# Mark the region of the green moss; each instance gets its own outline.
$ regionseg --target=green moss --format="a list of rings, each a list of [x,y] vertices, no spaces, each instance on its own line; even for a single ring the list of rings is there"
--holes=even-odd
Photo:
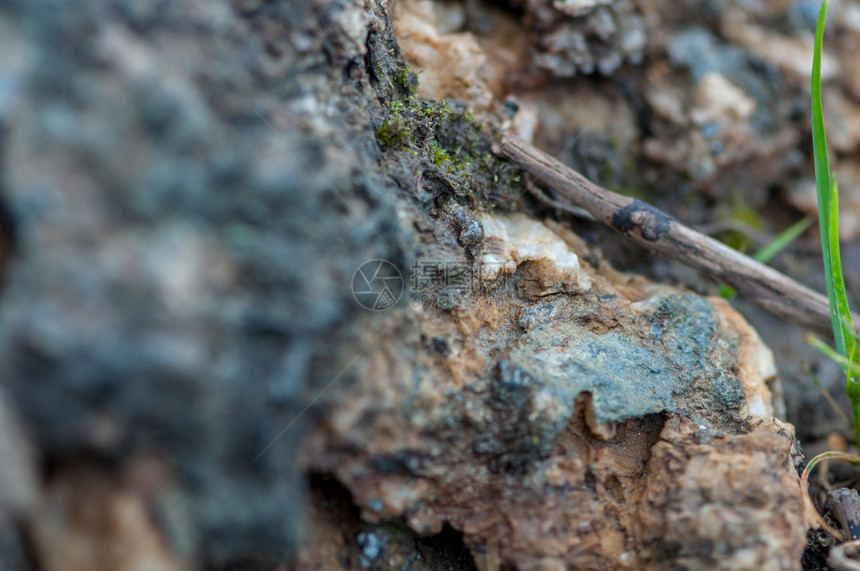
[[[391,76],[393,83],[408,94],[414,94],[417,90],[418,83],[417,74],[413,71],[411,67],[404,65]]]
[[[429,145],[431,153],[432,160],[434,165],[438,167],[442,167],[443,163],[451,161],[451,157],[448,152],[444,149],[438,147],[436,140],[432,140]]]
[[[415,94],[385,102],[389,111],[387,118],[376,131],[377,139],[387,148],[397,150],[412,149],[412,155],[418,155],[422,151],[429,150],[428,161],[439,167],[452,161],[450,152],[436,143],[435,134],[439,121],[449,113],[446,102],[419,98]]]
[[[420,120],[433,122],[434,126],[442,118],[451,113],[447,106],[447,102],[443,100],[439,102],[425,99],[417,102],[415,110],[417,116]]]
[[[492,153],[491,146],[494,135],[483,123],[479,123],[473,113],[462,104],[421,98],[413,90],[414,73],[405,66],[399,73],[388,75],[400,95],[385,99],[384,120],[376,131],[376,138],[386,150],[393,152],[409,152],[408,161],[420,162],[414,166],[417,177],[422,172],[444,173],[446,181],[456,196],[482,202],[487,206],[496,205],[508,210],[521,208],[520,195],[524,192],[520,170],[509,162],[500,160]],[[392,160],[404,160],[402,156]]]
[[[376,129],[376,137],[378,141],[388,148],[401,149],[405,148],[408,144],[410,136],[410,130],[406,122],[399,118],[394,120],[387,119]]]
[[[400,115],[403,113],[405,106],[404,102],[398,99],[399,100],[393,100],[390,102],[389,109],[393,114]]]

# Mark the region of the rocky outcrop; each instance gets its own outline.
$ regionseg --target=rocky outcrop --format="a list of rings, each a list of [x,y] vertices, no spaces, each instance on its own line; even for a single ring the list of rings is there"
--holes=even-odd
[[[495,545],[501,562],[519,569],[683,568],[796,568],[805,543],[806,528],[798,487],[792,426],[774,420],[770,384],[776,382],[772,356],[752,329],[723,300],[707,300],[615,272],[593,256],[575,236],[555,225],[554,231],[522,215],[484,217],[489,267],[498,269],[501,252],[513,252],[514,261],[454,310],[424,304],[386,315],[388,323],[363,339],[349,386],[340,386],[338,400],[321,430],[309,439],[302,462],[315,472],[332,474],[348,489],[366,521],[402,520],[418,535],[439,534],[446,524],[461,532],[478,560],[488,545]],[[544,258],[521,257],[537,240],[543,244]],[[578,260],[575,282],[569,279],[572,260]],[[551,236],[566,250],[563,256],[550,242]],[[505,239],[488,229],[506,228]],[[310,544],[327,541],[319,531]]]
[[[757,56],[789,75],[781,54],[763,51],[757,30],[776,15],[733,6],[721,12],[720,55],[747,50],[736,70],[687,56],[715,41],[715,31],[689,27],[690,7],[671,14],[646,2],[523,2],[521,19],[487,6],[489,28],[475,25],[475,3],[443,7],[407,0],[117,2],[0,2],[0,390],[0,560],[18,570],[253,569],[453,568],[798,569],[806,528],[797,483],[797,454],[792,426],[777,419],[781,405],[773,356],[754,330],[725,302],[614,270],[590,229],[576,234],[528,196],[529,183],[518,169],[494,156],[491,149],[503,124],[560,153],[590,176],[621,185],[686,178],[713,197],[725,196],[752,163],[756,183],[766,163],[786,167],[785,145],[798,141],[783,83],[746,83]],[[620,75],[615,84],[582,76],[594,72]],[[760,103],[771,96],[782,101],[772,117]],[[555,78],[575,75],[576,85],[554,85]]]

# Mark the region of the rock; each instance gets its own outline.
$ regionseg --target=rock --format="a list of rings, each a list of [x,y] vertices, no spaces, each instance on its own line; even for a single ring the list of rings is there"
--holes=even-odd
[[[814,36],[810,34],[800,38],[784,36],[755,25],[749,21],[748,16],[743,10],[734,8],[726,10],[721,25],[722,31],[728,39],[746,48],[758,56],[792,77],[808,83],[811,75],[814,46]],[[828,53],[824,51],[821,62],[821,71],[822,81],[836,77],[840,74],[838,60]]]
[[[787,440],[779,423],[763,422],[745,434],[734,437],[714,436],[688,423],[669,420],[660,436],[660,442],[653,447],[649,466],[654,468],[645,478],[640,525],[641,535],[638,539],[645,548],[644,559],[650,563],[640,568],[661,568],[668,558],[682,569],[799,569],[799,561],[804,545],[800,541],[786,542],[779,538],[804,536],[806,527],[797,515],[801,501],[795,490],[795,470],[786,449]],[[768,529],[768,534],[761,534],[761,529]]]
[[[799,496],[791,427],[774,420],[771,386],[776,382],[772,356],[745,322],[722,300],[711,301],[619,274],[602,263],[600,272],[581,260],[594,258],[573,235],[557,227],[544,227],[578,257],[592,288],[546,296],[527,287],[542,276],[556,280],[566,257],[519,264],[513,274],[497,273],[464,308],[448,312],[424,308],[412,317],[389,315],[397,332],[384,327],[374,339],[365,339],[367,354],[354,369],[356,384],[341,393],[326,432],[318,432],[305,449],[302,461],[312,470],[332,474],[345,485],[366,521],[403,520],[418,535],[439,533],[445,523],[460,531],[473,552],[497,540],[501,564],[522,568],[660,568],[668,561],[694,569],[724,564],[725,568],[793,568],[805,545],[805,521]],[[404,340],[444,337],[450,353],[411,355],[394,350],[392,335]],[[507,249],[494,244],[495,228],[528,221],[484,216],[487,255],[498,256]],[[411,383],[408,371],[423,370]]]
[[[646,42],[646,31],[642,20],[633,3],[626,0],[594,1],[548,0],[524,0],[524,6],[527,26],[530,30],[533,42],[538,52],[535,56],[536,65],[551,72],[555,77],[570,77],[575,75],[597,73],[609,75],[626,61],[637,63],[641,60]]]
[[[541,148],[549,149],[567,164],[573,167],[590,179],[612,188],[629,188],[637,174],[635,169],[631,168],[630,155],[638,150],[639,144],[635,110],[625,98],[619,96],[609,95],[589,84],[580,84],[575,86],[559,85],[548,86],[538,95],[531,93],[528,102],[538,110],[538,122],[535,134],[535,143]]]
[[[0,197],[0,383],[10,414],[0,407],[1,557],[24,570],[252,568],[492,568],[796,568],[805,539],[792,426],[772,418],[780,406],[772,353],[727,303],[615,271],[592,246],[611,247],[593,228],[578,237],[529,197],[521,171],[491,154],[503,119],[555,150],[591,177],[636,192],[654,187],[682,213],[704,188],[717,198],[726,188],[771,189],[804,163],[785,151],[798,143],[798,65],[764,49],[779,10],[613,0],[526,0],[522,20],[498,14],[479,32],[471,6],[435,11],[429,2],[399,0],[393,25],[385,2],[246,0],[176,3],[35,0],[0,4]],[[364,308],[354,290],[360,274],[387,303]],[[778,34],[791,55],[806,44],[787,23]],[[628,266],[650,269],[651,259],[636,251]],[[390,270],[383,277],[358,273],[365,263]],[[850,132],[842,134],[843,149],[856,147]]]
[[[693,93],[693,99],[690,117],[695,124],[702,126],[709,124],[716,124],[718,128],[729,127],[734,123],[741,122],[750,118],[755,108],[756,103],[741,90],[730,82],[723,76],[714,72],[705,75],[696,87]]]
[[[849,154],[856,152],[860,146],[860,106],[844,96],[839,90],[827,89],[822,92],[822,105],[825,110],[825,130],[827,134],[827,140],[829,147],[841,153]]]
[[[335,325],[362,311],[347,289],[360,260],[377,258],[401,240],[389,177],[361,165],[375,164],[379,147],[370,115],[381,113],[376,88],[402,90],[403,67],[383,45],[396,45],[382,7],[369,2],[337,4],[276,2],[232,4],[228,1],[176,3],[87,1],[74,6],[41,1],[0,5],[0,175],[2,242],[12,234],[15,247],[0,305],[0,384],[41,461],[31,511],[22,511],[28,491],[22,439],[5,432],[0,447],[13,446],[0,469],[0,511],[36,534],[32,557],[39,568],[72,571],[140,568],[144,563],[166,568],[203,562],[220,568],[248,555],[276,564],[291,559],[301,529],[304,481],[293,458],[306,425],[305,396],[338,373],[329,345]],[[171,468],[172,482],[145,496],[116,483],[141,454],[157,454]]]
[[[495,216],[483,215],[482,220],[485,231],[485,248],[480,261],[481,279],[485,281],[498,279],[500,273],[513,274],[521,264],[529,262],[529,269],[534,268],[536,277],[534,287],[526,294],[532,296],[542,296],[565,292],[570,293],[586,291],[592,286],[582,273],[577,256],[568,249],[564,241],[541,224],[521,214],[508,216]]]
[[[492,96],[487,85],[487,58],[472,33],[441,33],[432,4],[429,0],[402,0],[395,11],[394,25],[405,59],[416,69],[422,71],[418,91],[420,95],[440,100],[447,99],[457,99],[479,110],[488,109]]]
[[[116,482],[108,475],[88,467],[79,467],[74,469],[66,469],[55,475],[45,490],[41,503],[34,516],[32,534],[35,550],[39,555],[41,569],[52,571],[71,569],[110,569],[118,571],[133,571],[143,569],[157,571],[179,571],[186,568],[167,550],[165,539],[147,511],[148,499],[130,485]],[[147,471],[138,465],[135,470],[137,478]]]
[[[649,100],[657,112],[676,124],[695,127],[687,132],[687,140],[666,143],[655,138],[646,141],[645,152],[652,159],[666,161],[684,168],[697,180],[707,180],[715,176],[720,168],[746,159],[760,151],[759,143],[754,143],[754,134],[748,121],[755,108],[755,102],[721,75],[715,72],[710,72],[704,76],[694,90],[687,110],[678,96],[677,90],[669,91],[657,87],[659,79],[652,80],[651,84],[655,89],[649,92]]]
[[[672,124],[672,128],[656,130],[654,137],[648,139],[643,148],[645,154],[653,160],[669,164],[677,169],[685,171],[696,181],[702,183],[713,180],[727,170],[754,160],[762,161],[796,145],[797,135],[786,128],[762,139],[751,122],[757,110],[757,102],[721,74],[713,71],[705,73],[691,94],[673,82],[668,69],[654,68],[651,73],[646,94],[649,104],[660,117]],[[675,133],[676,137],[669,137],[667,133]],[[684,132],[679,140],[678,132]]]
[[[578,16],[588,12],[599,6],[612,4],[612,0],[557,0],[553,2],[553,7],[561,12],[570,16]]]
[[[860,32],[849,36],[848,44],[841,55],[846,69],[856,69],[856,65],[860,65],[860,53],[857,48],[860,47]],[[847,73],[842,75],[841,80],[850,96],[856,100],[860,99],[860,78],[855,74]],[[826,93],[830,90],[825,90],[825,95]]]

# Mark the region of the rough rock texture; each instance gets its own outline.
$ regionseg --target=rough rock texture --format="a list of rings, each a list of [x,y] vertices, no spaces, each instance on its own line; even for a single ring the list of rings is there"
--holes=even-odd
[[[442,23],[434,10],[434,3],[428,0],[410,0],[397,8],[398,16],[395,30],[404,47],[404,57],[418,69],[423,71],[417,91],[419,95],[441,99],[455,98],[477,109],[487,109],[492,101],[492,94],[486,84],[487,55],[480,47],[474,35],[467,33],[444,33],[440,30]]]
[[[782,56],[809,22],[804,9],[712,3],[528,1],[521,17],[472,2],[440,8],[407,0],[201,1],[0,2],[0,433],[0,562],[16,570],[238,569],[470,568],[797,569],[805,540],[792,427],[774,419],[778,388],[772,355],[753,329],[724,302],[613,270],[603,256],[529,198],[521,172],[492,156],[492,143],[506,120],[598,181],[640,191],[705,219],[704,203],[750,185],[749,203],[763,204],[766,166],[774,186],[801,169],[802,155],[785,151],[799,140],[801,68]],[[828,72],[835,82],[859,30],[849,8]],[[855,80],[839,79],[848,115]],[[618,268],[651,263],[640,254],[614,261]],[[840,135],[841,153],[857,152],[853,134]],[[477,26],[476,9],[490,11],[489,26]],[[611,82],[581,75],[614,73]],[[395,28],[387,9],[401,11]]]
[[[0,379],[36,448],[46,482],[28,523],[39,568],[64,570],[133,569],[157,559],[162,544],[177,560],[221,565],[248,553],[274,562],[290,558],[298,539],[304,485],[293,459],[308,417],[301,417],[271,453],[256,458],[306,404],[306,397],[337,373],[337,326],[359,310],[347,288],[359,259],[396,255],[405,230],[397,223],[390,180],[373,165],[379,149],[372,123],[382,89],[371,61],[402,70],[381,44],[391,38],[383,8],[374,2],[110,2],[96,0],[67,4],[48,1],[0,3],[0,121],[3,205],[12,215],[16,249],[0,306]],[[147,485],[127,482],[123,474],[152,456],[162,473]],[[100,506],[92,517],[76,518],[79,503]],[[122,548],[132,537],[152,547],[142,553]],[[15,488],[4,488],[1,507]]]
[[[465,542],[479,555],[486,544],[497,541],[500,561],[519,569],[683,568],[770,569],[796,568],[805,543],[805,525],[797,484],[791,427],[772,420],[770,384],[774,381],[772,358],[757,336],[726,303],[714,302],[615,273],[603,263],[602,273],[583,260],[589,254],[575,236],[556,228],[571,257],[578,253],[584,278],[563,288],[564,276],[552,262],[521,259],[518,268],[486,282],[463,309],[413,308],[407,322],[363,341],[364,349],[355,367],[356,385],[344,389],[324,428],[310,439],[302,461],[314,471],[336,475],[368,521],[402,520],[418,534],[438,534],[446,523],[463,532]],[[485,221],[484,227],[506,226],[511,244],[488,244],[488,257],[497,268],[498,251],[521,250],[551,231],[520,215]],[[393,349],[398,338],[417,347],[409,358]],[[324,541],[321,529],[312,543]],[[558,288],[546,290],[553,279]]]
[[[637,64],[641,59],[646,43],[645,25],[634,4],[628,0],[524,0],[523,4],[528,28],[538,52],[534,62],[541,68],[561,77],[595,73],[609,75],[627,60]]]
[[[800,545],[795,544],[792,551],[786,552],[782,537],[795,537],[803,530],[794,513],[798,502],[792,466],[786,459],[787,454],[785,434],[778,424],[761,424],[747,434],[732,438],[698,432],[694,426],[669,421],[660,436],[660,442],[652,448],[649,466],[655,469],[646,476],[645,490],[641,501],[649,507],[642,512],[640,541],[647,545],[645,558],[651,568],[722,569],[780,569],[797,568]],[[765,527],[770,531],[765,534],[760,533]]]
[[[643,199],[739,249],[753,253],[806,214],[815,218],[815,198],[810,139],[809,92],[813,34],[820,4],[816,2],[659,2],[637,0],[634,5],[646,28],[642,62],[625,62],[605,80],[581,75],[572,78],[537,67],[536,60],[543,52],[528,40],[534,21],[523,14],[483,3],[477,15],[473,3],[445,3],[444,33],[472,32],[486,53],[487,64],[483,79],[505,113],[512,114],[511,125],[516,132],[602,185]],[[860,51],[860,9],[855,3],[841,2],[830,5],[823,57],[825,119],[832,150],[831,156],[841,187],[843,255],[854,262],[845,264],[850,296],[860,292],[858,231],[858,155],[856,110],[860,99],[856,70]],[[774,349],[786,390],[788,415],[806,442],[821,441],[833,430],[849,433],[812,380],[812,374],[848,410],[839,369],[806,344],[804,334],[739,299],[734,301]],[[617,266],[637,271],[664,283],[682,283],[701,293],[716,293],[716,284],[685,268],[619,242],[612,234],[553,209],[536,207],[540,214],[566,218],[590,244],[598,245]],[[770,263],[819,291],[824,291],[818,236],[813,228]],[[557,5],[607,10],[613,2],[541,3],[549,13],[558,13]],[[405,11],[412,2],[399,0],[396,4]],[[600,39],[590,38],[588,46],[603,46]]]

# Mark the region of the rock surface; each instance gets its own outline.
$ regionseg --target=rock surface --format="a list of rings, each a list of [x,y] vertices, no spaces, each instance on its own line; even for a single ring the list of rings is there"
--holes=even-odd
[[[393,255],[408,236],[398,223],[391,180],[374,165],[379,148],[371,122],[378,111],[378,79],[367,58],[401,69],[381,43],[391,37],[383,7],[371,2],[112,2],[93,0],[72,5],[48,1],[0,3],[0,136],[3,207],[9,214],[2,237],[14,232],[15,249],[0,307],[0,379],[38,454],[40,495],[23,521],[34,538],[32,558],[42,569],[123,571],[176,559],[184,565],[222,566],[248,555],[276,562],[292,557],[303,521],[304,480],[293,460],[309,416],[300,418],[275,452],[256,458],[306,405],[306,397],[337,373],[338,364],[327,357],[342,343],[333,332],[360,310],[348,290],[357,260]],[[154,483],[134,485],[125,474],[154,456],[160,474]],[[123,548],[130,538],[140,541],[141,554]]]
[[[523,4],[526,23],[538,52],[534,61],[539,67],[551,71],[555,76],[568,77],[582,73],[587,74],[598,73],[608,76],[626,61],[637,63],[641,60],[646,43],[646,29],[641,15],[636,9],[634,3],[627,0],[594,1],[560,0],[524,0]]]
[[[506,114],[513,113],[511,128],[591,179],[617,191],[639,197],[741,250],[754,253],[806,214],[816,218],[809,125],[809,77],[812,37],[820,5],[808,2],[730,3],[696,2],[665,3],[640,0],[633,3],[645,26],[646,45],[641,63],[624,63],[606,80],[580,74],[572,78],[537,68],[535,43],[528,41],[532,23],[521,14],[486,4],[477,15],[464,4],[446,3],[460,8],[458,17],[447,20],[446,34],[472,31],[487,54],[485,82]],[[856,106],[859,102],[855,70],[860,36],[860,13],[852,3],[837,3],[830,6],[823,64],[825,117],[836,172],[841,184],[843,255],[850,260],[860,260],[857,187]],[[846,411],[848,406],[838,369],[804,342],[804,332],[792,329],[741,300],[734,300],[778,354],[777,364],[785,385],[788,415],[805,441],[821,443],[832,430],[849,433],[812,379],[810,370]],[[537,206],[539,215],[567,218],[589,243],[598,245],[617,266],[636,271],[663,283],[683,283],[700,293],[716,293],[715,285],[695,272],[619,242],[614,235],[551,208]],[[770,262],[778,269],[823,292],[819,238],[813,228]],[[850,291],[860,293],[860,275],[845,263]],[[587,3],[592,11],[614,3]],[[591,38],[588,46],[603,47],[600,39]],[[540,5],[559,12],[547,2]]]
[[[808,53],[808,10],[797,6],[599,1],[526,0],[513,11],[478,3],[354,0],[80,1],[0,2],[0,457],[0,562],[18,570],[341,569],[565,569],[798,569],[807,531],[797,487],[797,450],[792,426],[774,418],[782,406],[772,352],[727,302],[614,270],[604,256],[614,246],[587,227],[577,235],[529,197],[523,173],[491,154],[501,124],[508,122],[597,181],[637,192],[699,222],[712,213],[707,201],[743,194],[743,207],[757,207],[806,175],[800,150],[805,67],[785,55]],[[827,66],[841,114],[851,117],[859,89],[844,76],[860,27],[847,6]],[[850,129],[838,135],[840,165],[852,164],[858,145]],[[613,260],[613,265],[656,273],[646,255]]]
[[[805,544],[806,527],[799,495],[791,426],[773,420],[769,384],[775,382],[772,356],[757,336],[729,306],[616,273],[602,263],[600,272],[582,259],[590,257],[576,237],[556,226],[572,257],[578,254],[590,287],[566,285],[554,263],[522,260],[516,271],[485,282],[465,307],[448,312],[422,306],[387,316],[393,323],[362,343],[364,350],[354,368],[354,385],[344,387],[324,429],[310,438],[302,460],[312,470],[336,475],[368,521],[402,520],[419,535],[439,533],[445,523],[460,531],[478,560],[489,543],[497,546],[500,562],[519,569],[660,568],[795,569]],[[518,215],[497,220],[486,217],[484,227],[538,224]],[[509,233],[509,241],[531,243],[536,230]],[[417,347],[415,354],[397,352],[395,338]],[[327,541],[321,528],[310,544]],[[493,248],[517,251],[518,243]]]

